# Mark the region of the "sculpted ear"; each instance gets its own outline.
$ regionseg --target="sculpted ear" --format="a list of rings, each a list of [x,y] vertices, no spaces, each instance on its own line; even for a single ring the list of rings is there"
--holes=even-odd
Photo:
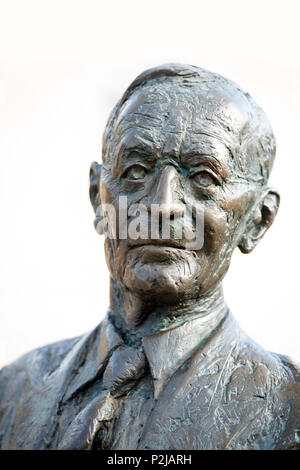
[[[259,241],[261,239],[272,224],[278,211],[280,201],[280,197],[277,191],[271,188],[268,188],[253,211],[250,217],[249,217],[245,232],[238,246],[242,253],[250,253],[255,247]]]
[[[89,174],[90,183],[89,192],[90,200],[96,215],[96,218],[94,222],[95,227],[97,226],[99,215],[99,209],[101,204],[100,191],[100,181],[101,169],[101,165],[96,162],[91,163],[90,172],[90,176]]]

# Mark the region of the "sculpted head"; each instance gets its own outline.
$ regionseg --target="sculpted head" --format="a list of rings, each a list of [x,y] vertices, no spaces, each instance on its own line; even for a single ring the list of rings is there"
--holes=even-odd
[[[151,226],[151,206],[156,203],[169,208],[171,229],[169,239],[152,240],[150,236],[137,239],[120,239],[120,226],[117,222],[116,238],[106,237],[105,244],[106,260],[115,285],[152,305],[177,303],[185,299],[197,299],[214,291],[220,284],[229,266],[233,251],[237,246],[244,253],[250,253],[273,222],[278,208],[279,196],[275,190],[268,188],[267,184],[275,154],[275,140],[269,123],[263,111],[249,95],[228,79],[196,67],[170,63],[144,72],[131,84],[113,110],[106,127],[103,140],[103,164],[92,163],[90,196],[95,212],[101,204],[111,204],[119,212],[120,196],[127,196],[128,210],[127,225],[139,215],[129,209],[136,204],[142,204],[149,210],[145,224]],[[190,249],[185,237],[178,239],[174,236],[176,225],[184,225],[182,214],[187,206],[195,208],[191,219],[192,231],[197,211],[203,215],[203,243],[199,249]]]

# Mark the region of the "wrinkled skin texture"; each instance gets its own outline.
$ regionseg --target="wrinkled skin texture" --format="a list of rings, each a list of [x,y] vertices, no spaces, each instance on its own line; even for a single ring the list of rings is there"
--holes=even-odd
[[[263,180],[258,158],[254,155],[250,144],[246,150],[243,137],[251,112],[251,107],[244,95],[236,92],[228,85],[220,90],[197,84],[187,85],[176,78],[161,83],[157,80],[142,88],[135,90],[121,109],[114,124],[112,144],[101,171],[100,196],[101,203],[112,204],[118,209],[119,196],[127,195],[129,207],[139,203],[149,208],[149,220],[151,204],[167,205],[171,214],[177,216],[175,224],[180,224],[182,211],[187,204],[204,213],[204,245],[197,251],[186,250],[186,240],[169,239],[160,242],[162,246],[153,245],[153,240],[112,240],[108,237],[105,243],[107,263],[113,279],[121,288],[124,298],[135,296],[135,301],[127,302],[126,315],[127,322],[139,322],[145,312],[138,298],[146,299],[153,304],[177,304],[188,299],[198,299],[214,292],[228,269],[234,248],[238,245],[255,217],[261,222],[261,211],[266,193],[271,197],[272,208],[275,213],[279,196],[270,194]],[[265,219],[261,228],[263,232],[269,225]],[[135,218],[129,215],[128,224]]]
[[[161,204],[161,219],[169,210],[172,217],[170,235],[167,239],[121,238],[122,224],[115,226],[115,239],[105,238],[106,259],[111,276],[111,302],[105,319],[90,333],[81,337],[56,343],[31,352],[0,371],[0,449],[155,449],[187,450],[192,449],[298,449],[300,445],[299,366],[292,359],[266,351],[245,335],[226,306],[222,291],[222,280],[229,267],[233,250],[237,247],[244,253],[250,253],[274,221],[279,203],[279,194],[267,185],[275,154],[275,141],[267,118],[251,97],[231,81],[210,72],[191,66],[169,64],[144,72],[132,83],[112,112],[104,133],[102,167],[94,161],[91,168],[90,198],[96,214],[95,228],[103,227],[104,214],[99,209],[109,203],[119,212],[119,196],[127,196],[129,209],[141,202],[147,209],[145,225],[151,226],[151,206]],[[193,249],[188,243],[188,234],[194,233],[198,212],[203,215],[203,245]],[[188,206],[194,206],[194,217],[185,224],[181,211]],[[129,211],[123,224],[137,223],[138,215]],[[184,238],[178,238],[177,227],[184,227]]]

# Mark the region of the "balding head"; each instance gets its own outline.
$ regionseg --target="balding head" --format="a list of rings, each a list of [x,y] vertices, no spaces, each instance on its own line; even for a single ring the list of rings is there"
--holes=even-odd
[[[164,146],[160,151],[180,153],[182,147],[193,145],[193,135],[202,134],[213,138],[226,146],[231,156],[236,177],[246,178],[264,185],[269,177],[275,155],[275,139],[269,122],[264,112],[254,101],[249,94],[245,92],[233,82],[219,75],[194,66],[175,64],[168,64],[145,71],[133,81],[113,110],[106,127],[103,140],[103,163],[109,165],[121,135],[136,127],[145,128],[145,140],[148,132],[157,142],[157,146]],[[162,128],[168,141],[159,142]]]

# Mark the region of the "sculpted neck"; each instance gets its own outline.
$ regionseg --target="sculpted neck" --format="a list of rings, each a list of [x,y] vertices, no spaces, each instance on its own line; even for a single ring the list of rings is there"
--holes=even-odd
[[[191,320],[198,319],[203,325],[203,334],[208,337],[222,320],[226,314],[228,310],[224,300],[222,286],[218,285],[215,289],[197,298],[181,300],[177,303],[172,305],[159,305],[159,303],[143,299],[111,280],[110,291],[111,302],[109,315],[115,326],[125,334],[138,341],[144,337],[173,329]]]

